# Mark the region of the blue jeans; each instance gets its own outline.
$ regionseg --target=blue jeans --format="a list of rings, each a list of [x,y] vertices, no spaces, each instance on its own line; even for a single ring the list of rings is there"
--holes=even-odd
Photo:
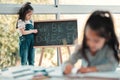
[[[21,65],[29,65],[27,64],[31,65],[34,65],[34,57],[35,57],[33,45],[33,38],[28,38],[28,39],[24,37],[21,36],[20,38],[19,47],[19,51],[21,59]]]

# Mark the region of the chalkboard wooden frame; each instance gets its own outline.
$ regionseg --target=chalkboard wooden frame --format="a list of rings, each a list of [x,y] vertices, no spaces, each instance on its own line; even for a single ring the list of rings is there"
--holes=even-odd
[[[76,19],[73,19],[69,20],[57,20],[41,21],[35,21],[34,24],[34,28],[38,30],[38,32],[39,33],[35,34],[34,41],[34,47],[39,47],[54,46],[70,46],[74,44],[74,40],[78,38],[77,20]],[[62,36],[59,41],[58,36]],[[56,39],[55,44],[54,43],[54,39]],[[50,37],[49,38],[49,39],[46,38]],[[42,40],[41,41],[41,42],[38,41]],[[49,29],[47,28],[50,27]],[[51,39],[51,43],[50,42]],[[53,39],[52,38],[53,36]],[[53,43],[52,41],[53,40]]]

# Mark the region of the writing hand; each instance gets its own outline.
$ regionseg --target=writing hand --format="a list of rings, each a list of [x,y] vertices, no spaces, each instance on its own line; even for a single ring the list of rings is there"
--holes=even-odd
[[[67,64],[64,71],[64,74],[70,74],[72,70],[73,66],[71,64]]]

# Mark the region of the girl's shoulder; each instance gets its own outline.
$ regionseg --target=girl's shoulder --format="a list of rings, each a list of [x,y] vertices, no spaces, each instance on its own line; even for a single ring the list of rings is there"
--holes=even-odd
[[[103,49],[101,49],[107,53],[114,53],[113,47],[112,49],[109,45],[105,45]]]
[[[18,29],[25,28],[25,22],[20,19],[19,18],[17,25]]]
[[[25,24],[25,22],[20,19],[18,20],[18,24]]]
[[[104,48],[104,49],[109,50],[113,50],[109,45],[105,45]]]

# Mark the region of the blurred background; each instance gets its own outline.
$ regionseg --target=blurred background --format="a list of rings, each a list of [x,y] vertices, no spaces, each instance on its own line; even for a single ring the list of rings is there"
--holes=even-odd
[[[0,68],[4,68],[7,67],[20,65],[20,59],[18,51],[18,34],[16,28],[16,24],[18,16],[17,14],[0,14]],[[120,1],[118,0],[57,0],[59,1],[59,5],[119,5]],[[90,14],[60,14],[59,19],[77,19],[78,23],[78,43],[81,44],[82,38],[84,27],[84,25],[86,21]],[[55,47],[46,47],[44,52],[43,59],[41,66],[46,67],[52,67],[57,66],[57,48]],[[23,4],[28,1],[32,3],[32,4],[49,5],[53,5],[55,4],[55,0],[0,0],[0,4]],[[51,20],[56,20],[56,14],[33,14],[32,18],[34,21]],[[119,40],[120,40],[120,14],[113,14],[113,15],[115,26],[116,33]],[[36,48],[35,55],[35,66],[38,66],[42,48]],[[69,57],[68,51],[67,47],[61,47],[63,62],[67,60]],[[74,45],[70,47],[71,55],[74,50]]]

